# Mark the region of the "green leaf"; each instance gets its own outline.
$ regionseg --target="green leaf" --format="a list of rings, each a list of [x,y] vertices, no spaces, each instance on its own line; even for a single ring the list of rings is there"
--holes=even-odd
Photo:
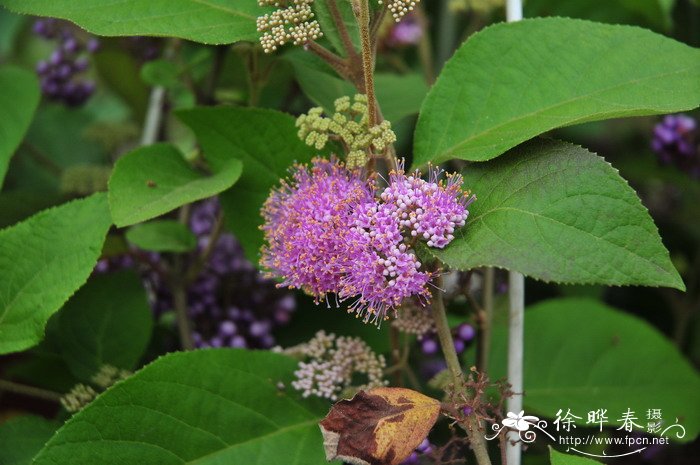
[[[281,178],[287,177],[290,166],[297,162],[307,164],[315,153],[314,149],[305,145],[297,136],[294,118],[286,114],[270,110],[238,107],[221,107],[217,108],[199,108],[178,112],[178,117],[194,131],[208,159],[222,163],[233,158],[243,163],[243,174],[239,182],[231,189],[221,195],[220,200],[224,209],[226,225],[236,236],[242,245],[249,259],[256,264],[259,249],[263,241],[259,227],[262,223],[260,210],[272,187],[278,185]]]
[[[33,346],[43,338],[45,325],[50,316],[59,309],[74,292],[85,283],[99,257],[106,234],[111,224],[105,194],[98,194],[43,211],[12,227],[0,231],[0,269],[4,270],[0,289],[0,354],[19,351]]]
[[[34,465],[54,465],[59,462],[80,465],[138,463],[142,465],[225,464],[309,465],[326,465],[321,436],[317,423],[323,416],[317,409],[309,409],[309,403],[295,400],[289,386],[296,363],[288,357],[268,352],[222,349],[174,353],[161,358],[133,376],[111,388],[65,424],[34,460]]]
[[[138,149],[122,157],[116,164],[109,182],[109,203],[114,223],[120,227],[127,226],[159,216],[188,203],[213,196],[231,187],[241,175],[242,165],[239,160],[229,159],[222,163],[216,163],[210,160],[215,172],[210,176],[199,173],[187,163],[180,152],[169,144],[157,144]]]
[[[0,186],[1,188],[7,170],[10,159],[22,140],[29,127],[34,113],[38,106],[40,94],[38,81],[33,73],[11,66],[0,67],[0,106],[3,110],[0,114]]]
[[[197,244],[197,240],[195,236],[189,228],[180,222],[171,220],[158,220],[134,226],[127,231],[126,238],[129,242],[144,250],[160,252],[186,252],[194,249]]]
[[[692,109],[700,105],[700,50],[636,27],[598,24],[586,21],[558,18],[546,18],[494,25],[472,36],[449,61],[423,104],[415,135],[415,166],[455,158],[478,161],[491,159],[520,143],[554,128],[596,120],[673,112]]]
[[[586,284],[666,286],[684,290],[684,285],[659,237],[656,227],[635,193],[613,167],[598,156],[581,147],[555,140],[535,140],[518,147],[499,159],[470,166],[465,172],[465,186],[479,197],[470,208],[470,217],[458,237],[446,249],[434,251],[434,255],[452,267],[466,270],[481,266],[492,266],[515,270],[539,280]]]
[[[0,0],[0,5],[19,13],[60,18],[72,21],[94,34],[108,36],[167,36],[181,38],[208,44],[225,44],[243,40],[254,41],[259,37],[256,28],[256,17],[269,11],[269,9],[259,7],[256,0],[150,0],[146,2],[139,0],[126,0],[117,2],[106,0]]]
[[[661,409],[665,427],[674,423],[677,417],[687,433],[681,441],[692,441],[700,431],[700,376],[674,345],[647,322],[590,299],[553,299],[525,309],[524,384],[525,395],[523,399],[526,412],[554,418],[560,408],[583,418],[575,421],[581,426],[585,425],[587,412],[601,408],[607,409],[608,425],[618,427],[622,424],[621,417],[628,408],[636,413],[637,423],[647,428],[646,414],[648,409]],[[504,328],[494,331],[494,341],[489,373],[492,380],[505,376],[507,354],[507,335]],[[667,434],[672,440],[676,439],[671,429]]]
[[[136,274],[124,271],[95,276],[80,290],[73,296],[58,314],[58,341],[63,357],[75,376],[88,382],[105,364],[119,368],[131,370],[135,367],[144,353],[150,339],[153,322],[152,314],[143,285]]]
[[[0,424],[0,463],[3,465],[30,465],[34,457],[51,437],[58,428],[59,424],[55,422],[47,420],[41,417],[30,415],[16,417]]]
[[[590,459],[584,457],[567,454],[559,452],[550,446],[550,461],[551,465],[592,465],[599,464],[600,462]]]
[[[413,73],[401,75],[378,73],[375,77],[375,82],[377,98],[380,104],[385,117],[393,123],[406,116],[417,114],[428,91],[428,87],[423,77],[418,73]]]
[[[556,16],[586,19],[594,21],[617,24],[621,23],[654,27],[664,30],[668,30],[672,23],[672,12],[675,0],[570,0],[563,2],[556,0],[528,0],[525,4],[524,16],[529,18],[537,16]]]

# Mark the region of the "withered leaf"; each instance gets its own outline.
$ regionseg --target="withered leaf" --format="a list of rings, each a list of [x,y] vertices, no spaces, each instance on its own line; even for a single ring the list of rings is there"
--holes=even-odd
[[[340,459],[354,465],[397,465],[407,458],[411,453],[426,437],[437,419],[440,409],[440,402],[410,389],[381,387],[366,391],[361,391],[350,400],[342,400],[334,405],[327,416],[320,423],[327,460]]]

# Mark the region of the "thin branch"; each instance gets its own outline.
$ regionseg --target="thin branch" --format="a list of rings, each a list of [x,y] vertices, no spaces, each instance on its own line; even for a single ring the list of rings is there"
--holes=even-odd
[[[178,254],[174,258],[173,274],[169,284],[173,295],[173,302],[176,318],[176,323],[178,330],[181,346],[183,350],[190,350],[194,349],[194,345],[192,337],[192,329],[188,314],[187,295],[187,282],[184,262],[182,256]],[[179,222],[187,226],[190,210],[190,203],[180,208],[179,215]]]
[[[416,10],[416,16],[423,32],[418,45],[418,53],[427,83],[430,85],[434,84],[435,80],[435,68],[432,47],[433,47],[429,32],[429,22],[424,10],[423,4],[420,4]]]
[[[350,35],[337,4],[336,0],[326,0],[330,14],[339,33],[342,44],[347,56],[349,57],[358,55],[353,43]]]
[[[63,172],[63,168],[35,145],[25,140],[21,144],[22,147],[26,149],[27,153],[35,162],[49,171],[53,175],[57,177],[61,176]]]
[[[204,268],[208,262],[216,246],[223,231],[223,215],[220,211],[217,216],[211,233],[209,236],[209,240],[206,246],[195,262],[190,267],[187,273],[186,280],[187,283],[194,281]]]
[[[62,397],[60,393],[32,386],[22,384],[6,380],[0,380],[0,391],[4,391],[36,398],[43,400],[59,403]]]
[[[447,365],[452,375],[455,387],[458,388],[464,384],[464,378],[456,351],[447,319],[441,289],[443,285],[442,278],[438,276],[435,283],[436,290],[433,296],[433,302],[431,307],[432,315],[434,319],[438,336]],[[466,420],[467,424],[466,430],[471,445],[477,460],[478,465],[491,465],[487,447],[485,440],[482,434],[482,429],[479,421],[475,415],[469,415]]]
[[[342,76],[346,76],[348,72],[346,61],[317,42],[313,41],[308,41],[305,46],[307,49],[318,56],[326,62]]]
[[[491,343],[492,327],[494,304],[495,276],[495,270],[491,267],[487,267],[484,272],[484,281],[482,294],[483,308],[482,318],[480,320],[480,335],[478,351],[479,352],[478,363],[478,368],[480,372],[485,372],[488,368],[489,355]]]

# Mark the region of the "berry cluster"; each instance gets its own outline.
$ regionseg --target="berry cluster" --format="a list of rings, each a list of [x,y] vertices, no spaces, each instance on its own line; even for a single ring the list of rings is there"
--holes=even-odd
[[[316,40],[323,35],[318,22],[313,20],[314,14],[311,6],[314,0],[258,0],[259,6],[273,6],[278,9],[269,14],[264,15],[257,18],[257,31],[263,33],[260,39],[261,44],[265,53],[271,53],[290,41],[295,45],[303,45],[312,40]]]
[[[449,176],[447,183],[438,179],[438,171],[432,172],[430,181],[422,180],[418,171],[409,177],[401,169],[391,172],[389,186],[377,198],[374,180],[364,180],[359,171],[350,171],[335,160],[314,159],[310,172],[305,166],[297,166],[291,182],[283,182],[281,187],[273,190],[263,208],[265,240],[261,263],[272,275],[283,279],[282,286],[301,289],[315,297],[317,302],[334,292],[340,300],[355,299],[347,310],[378,324],[387,318],[388,310],[398,308],[406,298],[416,296],[423,304],[430,299],[428,285],[433,273],[421,270],[421,264],[413,251],[416,240],[425,240],[429,247],[442,248],[454,238],[455,229],[464,225],[468,214],[467,206],[476,198],[468,198],[461,190],[462,178],[458,175]]]
[[[245,257],[242,248],[232,234],[222,234],[214,246],[208,262],[187,292],[188,311],[193,324],[193,337],[196,347],[224,347],[271,348],[276,343],[271,333],[273,329],[288,322],[297,304],[291,292],[277,288],[274,281],[266,279]],[[200,252],[207,247],[212,236],[219,207],[216,201],[210,200],[194,205],[190,220],[190,228],[198,236]]]
[[[686,115],[666,115],[662,121],[654,127],[654,137],[652,141],[652,148],[656,153],[663,164],[672,164],[695,177],[700,178],[700,150],[698,146],[700,139],[698,135],[698,128],[696,120]]]
[[[369,128],[368,107],[367,95],[359,94],[354,96],[352,102],[350,97],[341,97],[334,102],[335,112],[332,117],[324,117],[322,108],[312,108],[308,114],[303,114],[297,119],[298,135],[306,144],[320,150],[324,148],[329,140],[341,141],[347,155],[346,165],[349,169],[364,166],[367,161],[369,152],[380,153],[397,140],[391,128],[391,123],[386,120],[375,126]]]
[[[402,17],[414,10],[415,6],[421,1],[419,0],[380,0],[377,2],[381,5],[385,2],[387,3],[387,7],[392,14],[393,17],[397,22],[401,20]]]
[[[284,353],[301,358],[298,369],[295,373],[296,380],[291,383],[294,388],[302,392],[303,397],[315,396],[335,401],[340,397],[346,398],[350,397],[360,390],[365,390],[385,385],[383,378],[386,363],[383,356],[375,354],[372,350],[362,339],[355,337],[339,337],[332,333],[328,334],[320,330],[311,340],[306,343],[284,350]],[[359,376],[364,378],[368,381],[361,385],[353,385],[353,380]]]
[[[476,332],[473,326],[467,323],[463,323],[452,330],[452,333],[455,349],[458,354],[462,354],[475,338]],[[426,355],[432,356],[437,354],[439,350],[439,343],[437,339],[437,335],[434,333],[421,338],[420,343],[422,352]]]
[[[275,282],[265,278],[245,257],[242,248],[233,235],[224,233],[220,235],[200,273],[187,289],[187,302],[188,312],[193,328],[192,336],[196,347],[272,348],[276,342],[271,331],[289,322],[296,307],[296,300],[291,292],[277,288]],[[173,309],[172,294],[162,275],[156,271],[164,258],[157,254],[133,250],[132,254],[98,262],[95,272],[107,272],[115,269],[132,268],[138,263],[147,263],[144,279],[154,313],[158,316]],[[215,199],[211,199],[192,206],[189,227],[198,238],[198,255],[202,254],[212,238],[219,207]]]
[[[74,33],[74,29],[67,23],[50,18],[37,20],[33,26],[34,33],[44,39],[57,41],[57,46],[48,59],[38,62],[36,69],[37,73],[41,80],[42,93],[51,100],[60,101],[69,106],[79,106],[83,104],[91,97],[95,90],[94,82],[87,80],[81,80],[78,76],[86,72],[89,66],[89,60],[86,54],[95,53],[99,48],[99,43],[97,39],[91,38],[85,42],[80,40]]]

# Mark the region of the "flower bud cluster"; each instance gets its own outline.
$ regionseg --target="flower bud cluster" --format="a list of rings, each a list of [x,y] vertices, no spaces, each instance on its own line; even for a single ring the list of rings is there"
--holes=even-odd
[[[301,115],[297,120],[296,124],[299,129],[298,135],[307,145],[312,146],[319,150],[323,149],[330,140],[340,141],[343,145],[347,154],[346,164],[349,169],[364,166],[368,159],[368,152],[380,153],[397,140],[391,128],[391,123],[386,120],[377,125],[369,127],[367,95],[359,94],[354,96],[352,100],[347,96],[337,99],[334,104],[335,112],[331,117],[324,117],[322,108],[317,107],[311,109],[308,114]]]
[[[120,369],[110,365],[102,365],[99,370],[91,379],[91,383],[99,388],[99,392],[89,385],[81,383],[76,385],[65,395],[60,400],[61,405],[69,412],[73,413],[81,410],[96,398],[98,393],[105,390],[113,385],[117,382],[131,376],[131,372],[126,370]]]
[[[278,9],[273,12],[257,18],[257,30],[263,33],[260,39],[261,44],[265,53],[272,53],[285,44],[291,42],[295,45],[303,45],[312,40],[316,40],[323,35],[318,22],[313,20],[314,14],[311,6],[314,0],[258,0],[259,6],[272,6]]]
[[[292,382],[292,386],[297,390],[301,391],[304,397],[315,396],[336,401],[341,394],[365,390],[385,385],[383,378],[386,363],[383,356],[375,354],[372,350],[362,339],[355,337],[336,336],[332,333],[328,334],[320,330],[311,340],[304,344],[285,350],[287,354],[303,357],[295,374],[296,380]],[[353,385],[353,380],[358,374],[368,380],[364,385]]]
[[[380,5],[386,2],[387,6],[393,17],[397,22],[401,20],[401,18],[413,10],[420,0],[379,0],[378,2]]]
[[[396,318],[392,321],[391,325],[400,331],[420,337],[436,331],[434,321],[428,309],[427,309],[411,299],[407,299],[396,314]]]

